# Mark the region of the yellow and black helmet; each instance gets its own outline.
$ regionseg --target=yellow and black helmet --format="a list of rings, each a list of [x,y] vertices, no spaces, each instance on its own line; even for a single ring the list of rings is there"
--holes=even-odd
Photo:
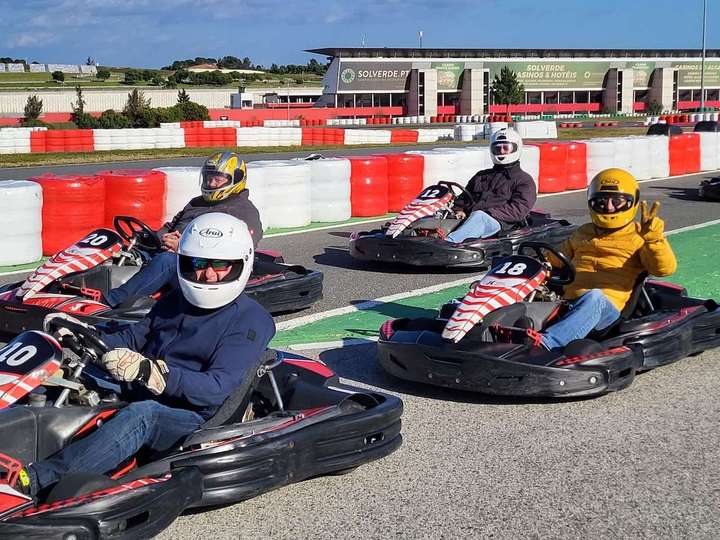
[[[218,202],[225,199],[231,195],[239,192],[245,189],[247,172],[245,162],[239,158],[237,154],[230,152],[223,152],[214,154],[207,159],[201,168],[200,185],[203,198],[209,202]],[[216,185],[218,175],[228,180],[220,186]]]
[[[633,221],[638,211],[639,195],[639,186],[633,175],[623,169],[611,168],[599,172],[592,180],[588,188],[588,205],[592,222],[598,227],[612,229],[623,227]]]

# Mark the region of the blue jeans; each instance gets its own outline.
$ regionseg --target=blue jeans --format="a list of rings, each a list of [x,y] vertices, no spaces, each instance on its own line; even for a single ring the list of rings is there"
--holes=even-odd
[[[542,335],[542,342],[549,349],[561,348],[573,340],[585,338],[593,330],[602,330],[608,327],[620,317],[620,313],[600,289],[592,289],[570,303],[570,310],[563,318],[549,327]]]
[[[205,422],[199,414],[188,410],[171,408],[151,400],[130,403],[118,412],[104,425],[88,436],[64,448],[49,458],[30,465],[28,469],[33,493],[56,482],[69,473],[84,472],[103,474],[114,469],[124,461],[137,453],[140,448],[144,446],[156,451],[164,451],[171,448]]]
[[[469,238],[484,238],[492,236],[500,231],[501,227],[500,223],[484,211],[477,210],[471,213],[463,223],[459,227],[446,237],[447,242],[459,243]]]
[[[164,251],[153,257],[149,263],[122,285],[112,290],[107,294],[106,299],[111,307],[116,307],[129,299],[133,300],[139,297],[148,296],[156,292],[171,281],[176,274],[177,257],[176,253]]]

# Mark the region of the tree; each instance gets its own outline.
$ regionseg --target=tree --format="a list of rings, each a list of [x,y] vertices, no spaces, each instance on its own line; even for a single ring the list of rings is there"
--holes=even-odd
[[[502,68],[500,74],[496,74],[492,83],[493,101],[497,104],[503,104],[507,105],[523,103],[525,91],[524,85],[518,82],[516,73],[506,66]]]
[[[105,69],[100,69],[102,70],[98,70],[96,74],[96,78],[102,80],[106,80],[110,78],[111,77],[111,73],[110,71]]]
[[[75,88],[77,100],[75,103],[71,104],[72,111],[74,116],[80,114],[84,114],[84,107],[86,103],[84,99],[81,87],[78,84]]]
[[[42,112],[43,106],[43,102],[38,96],[34,95],[30,95],[27,99],[26,104],[24,108],[24,120],[37,120]]]
[[[143,92],[137,89],[135,89],[128,94],[128,99],[123,109],[123,113],[130,121],[133,127],[145,127],[145,118],[146,112],[150,107],[150,99],[146,99]]]
[[[65,79],[65,74],[61,71],[55,71],[51,73],[51,75],[52,79],[57,82],[62,83],[63,83]]]
[[[130,120],[125,115],[110,109],[102,113],[98,120],[99,126],[104,129],[118,129],[131,127]]]
[[[189,103],[191,100],[189,94],[184,90],[186,89],[181,89],[178,93],[177,99],[177,103],[180,104],[185,103]]]
[[[663,108],[662,104],[656,101],[651,101],[646,107],[645,112],[649,115],[653,116],[662,114]]]
[[[139,83],[142,79],[142,71],[135,69],[129,69],[125,72],[124,83],[127,84],[135,84]]]

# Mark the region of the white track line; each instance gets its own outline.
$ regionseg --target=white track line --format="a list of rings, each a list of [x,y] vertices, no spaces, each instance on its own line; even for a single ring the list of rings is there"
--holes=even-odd
[[[301,317],[299,317],[277,323],[276,328],[278,331],[289,330],[330,317],[340,315],[371,309],[379,305],[399,300],[436,292],[459,285],[463,285],[477,280],[483,277],[486,273],[483,273],[448,282],[438,284],[405,292],[395,294],[363,302],[353,305],[334,309]]]
[[[353,338],[342,340],[323,342],[308,343],[296,344],[287,346],[290,350],[297,351],[301,351],[327,349],[332,349],[356,346],[361,345],[365,345],[376,342],[378,341],[379,337],[369,337],[365,338]]]
[[[399,300],[436,292],[459,285],[475,281],[483,277],[486,273],[482,273],[477,275],[413,290],[359,303],[355,305],[338,308],[301,317],[291,319],[280,322],[276,326],[277,331],[289,330],[338,315],[342,315],[359,311],[371,309],[379,305]],[[699,224],[680,228],[669,231],[664,234],[667,236],[703,228],[714,225],[720,224],[720,219],[717,219]],[[344,342],[331,342],[334,344]]]

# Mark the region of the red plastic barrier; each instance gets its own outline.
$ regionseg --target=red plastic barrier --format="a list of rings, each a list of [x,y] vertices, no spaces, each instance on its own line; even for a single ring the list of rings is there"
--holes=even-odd
[[[419,132],[417,130],[397,129],[391,129],[391,143],[416,143],[418,139]]]
[[[701,171],[701,164],[700,135],[697,133],[684,133],[683,136],[687,139],[686,144],[686,150],[685,163],[686,173],[696,173]]]
[[[669,142],[669,172],[670,176],[681,175],[687,173],[685,161],[687,150],[687,146],[689,139],[683,134],[676,135],[671,135]]]
[[[398,212],[409,202],[415,198],[422,190],[423,184],[424,159],[422,155],[408,154],[386,154],[382,156],[387,160],[388,192],[388,210],[391,212]]]
[[[159,171],[127,169],[129,170],[109,170],[97,172],[95,176],[105,180],[106,185],[105,212],[106,226],[112,227],[113,218],[117,215],[127,215],[135,217],[144,222],[153,229],[159,229],[162,224],[165,202],[165,194],[166,178],[165,174]]]
[[[315,144],[314,140],[316,128],[303,127],[301,133],[301,145],[308,146],[306,145],[311,145]]]
[[[380,216],[388,213],[388,163],[384,156],[350,156],[351,170],[351,216],[358,217]]]
[[[37,177],[30,177],[29,180],[39,183],[42,187],[43,195],[42,218],[42,242],[44,255],[52,255],[62,250],[83,237],[92,230],[105,225],[105,181],[101,178],[90,176],[66,175],[57,175],[47,173]]]
[[[30,133],[31,137],[31,153],[42,153],[47,152],[47,131],[34,131]]]
[[[540,159],[538,184],[540,193],[553,193],[565,191],[567,186],[567,156],[568,150],[567,145],[555,142],[532,143],[532,145],[540,147]]]
[[[587,171],[587,149],[585,143],[577,142],[572,141],[564,144],[567,148],[566,173],[566,189],[582,189],[586,188],[588,184]]]

